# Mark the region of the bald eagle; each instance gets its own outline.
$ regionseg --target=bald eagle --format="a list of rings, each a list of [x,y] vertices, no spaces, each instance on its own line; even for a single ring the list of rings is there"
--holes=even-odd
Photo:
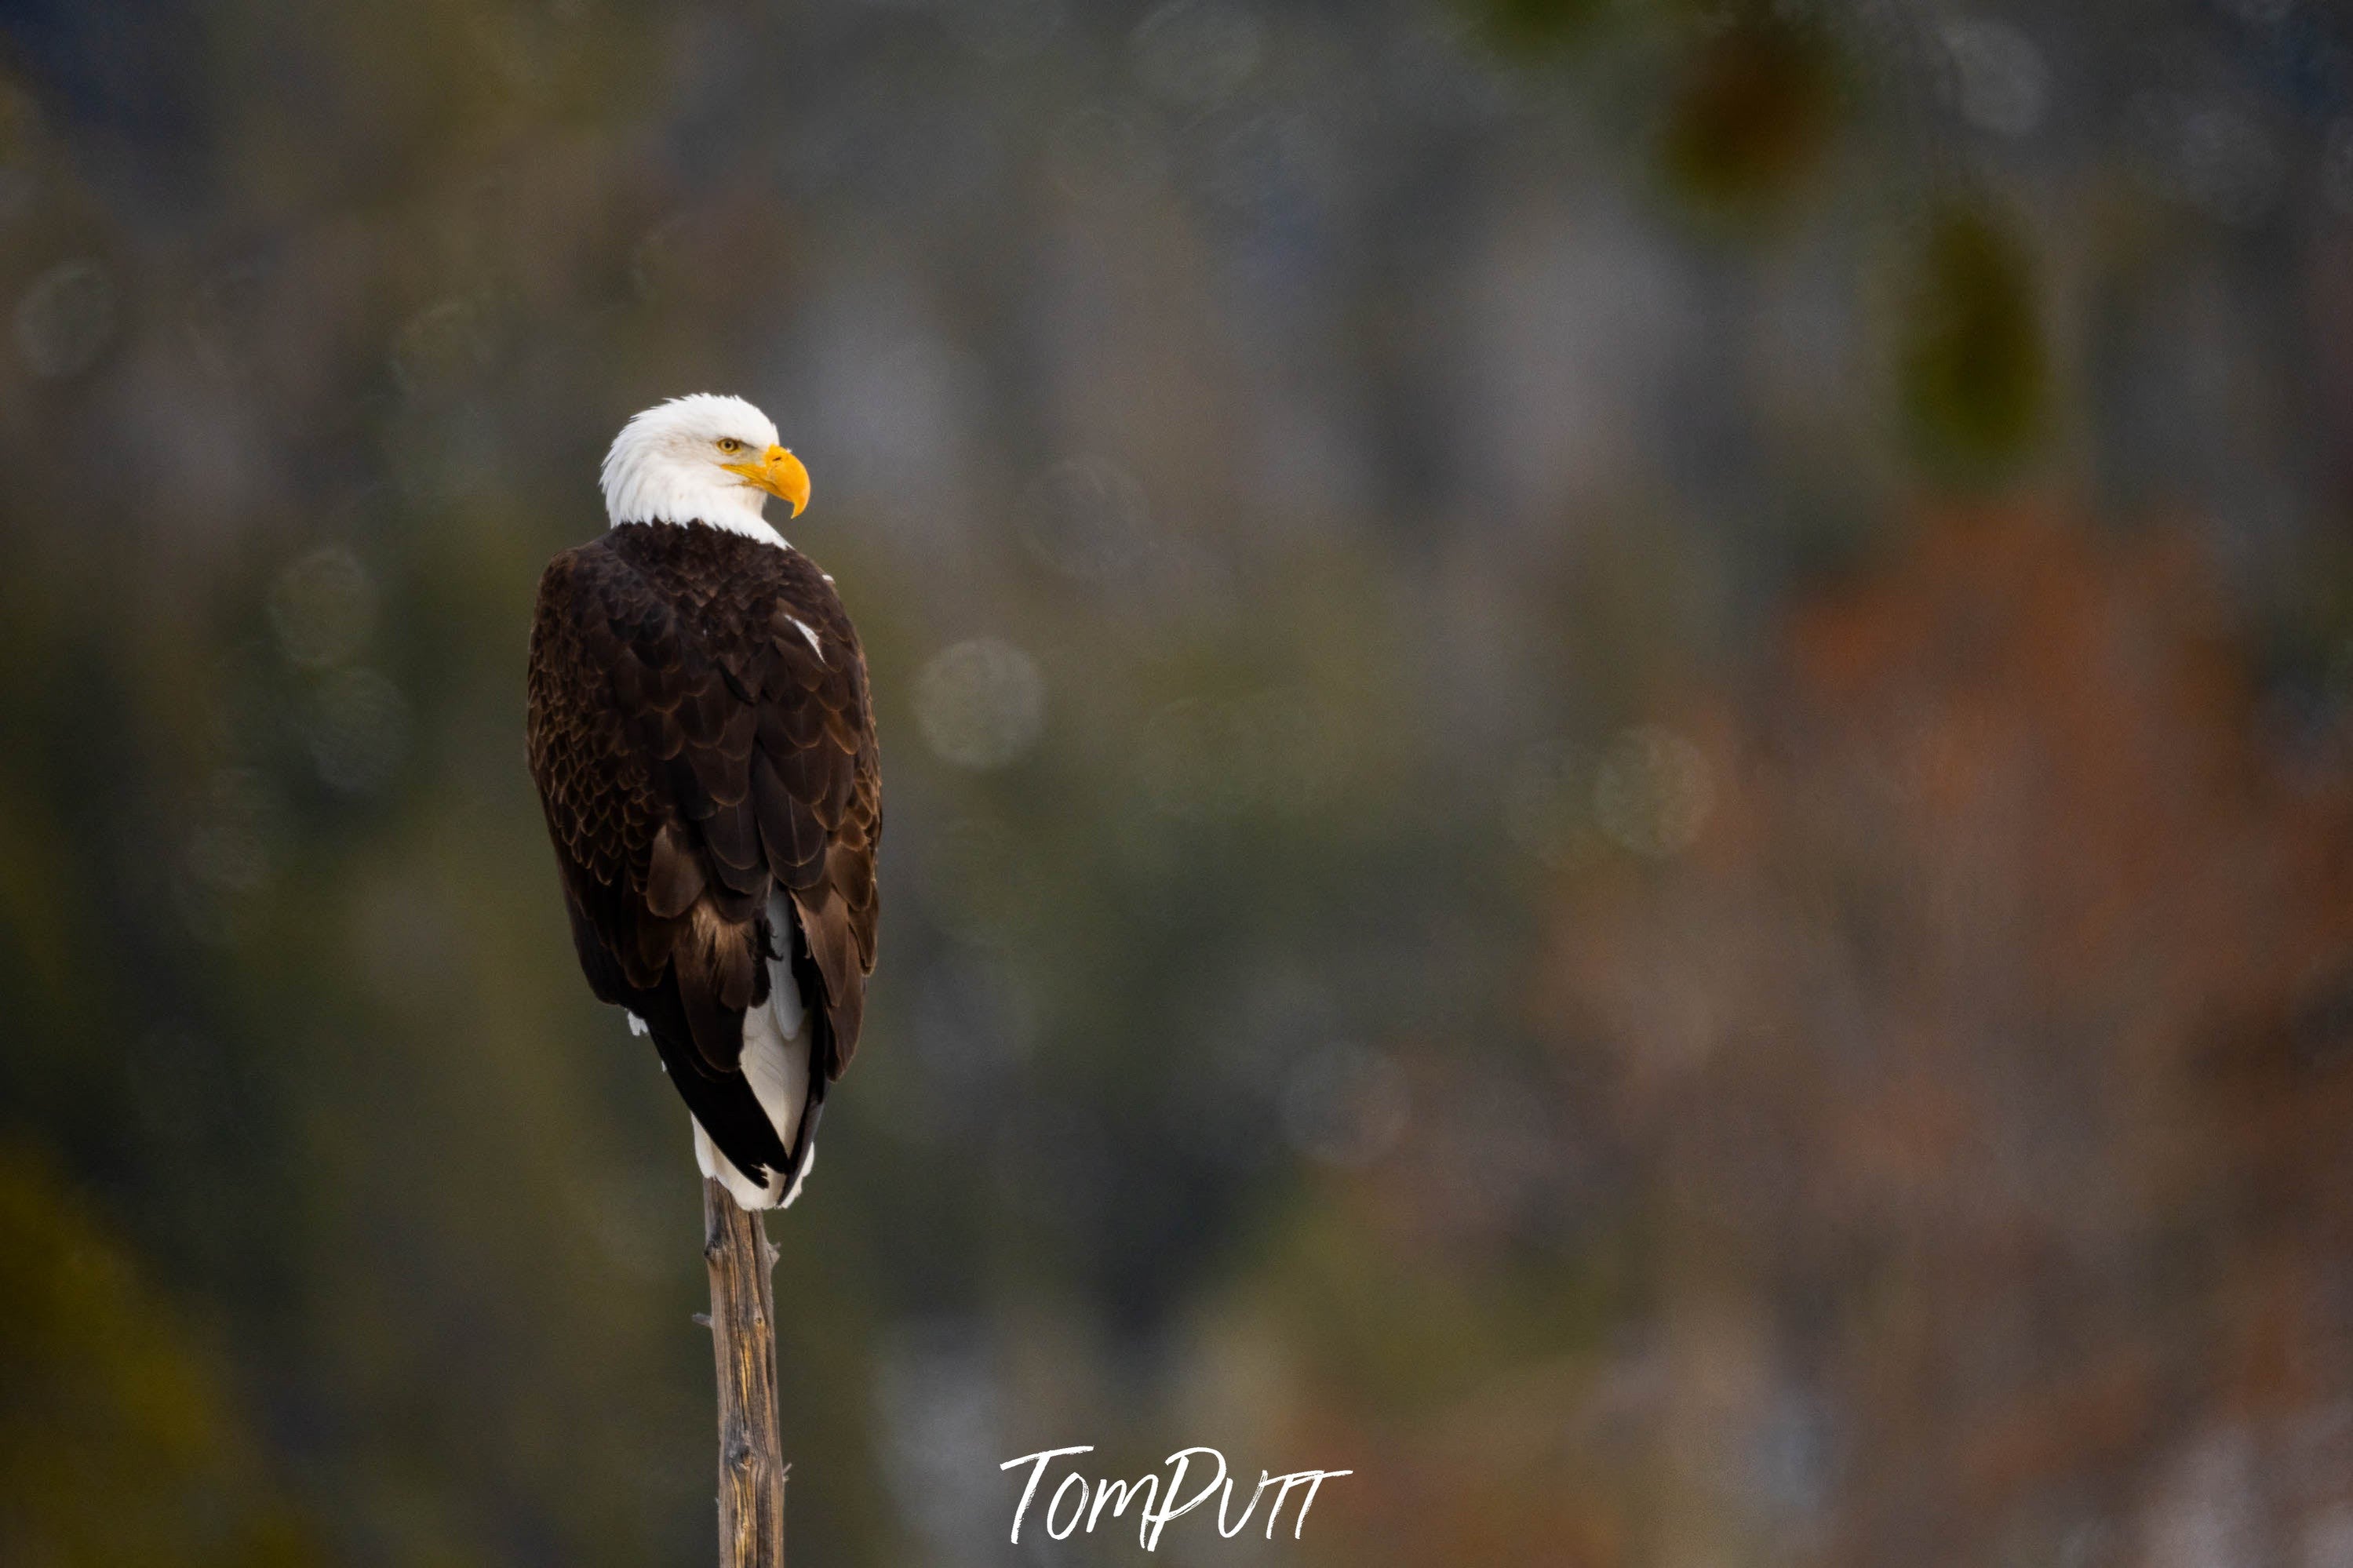
[[[855,1051],[876,947],[879,756],[863,651],[831,580],[763,519],[770,496],[802,512],[809,477],[761,411],[739,398],[702,395],[672,400],[631,418],[612,445],[600,476],[610,525],[601,538],[556,555],[540,582],[527,672],[529,760],[554,847],[577,956],[594,994],[627,1010],[632,1032],[649,1037],[692,1118],[698,1164],[748,1210],[790,1204],[809,1171],[822,1099]]]

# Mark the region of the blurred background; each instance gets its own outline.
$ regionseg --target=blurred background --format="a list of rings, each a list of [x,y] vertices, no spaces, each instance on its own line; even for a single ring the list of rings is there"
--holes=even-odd
[[[703,388],[761,403],[816,476],[793,539],[836,575],[870,649],[886,755],[885,923],[872,1011],[805,1202],[775,1221],[795,1563],[1124,1563],[1132,1534],[1008,1547],[1015,1455],[1086,1442],[1096,1476],[1214,1444],[1242,1471],[1336,1468],[1299,1543],[1170,1525],[1171,1563],[2346,1566],[2353,1545],[2353,18],[2320,0],[1998,5],[1662,0],[823,0],[812,5],[435,0],[409,7],[18,0],[0,13],[0,1550],[8,1564],[692,1564],[712,1559],[712,1376],[688,1124],[652,1056],[579,980],[522,746],[523,639],[541,563],[603,526],[596,464],[629,413]]]

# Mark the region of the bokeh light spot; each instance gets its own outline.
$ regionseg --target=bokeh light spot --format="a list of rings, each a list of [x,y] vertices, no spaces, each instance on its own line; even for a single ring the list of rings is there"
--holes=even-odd
[[[1643,856],[1662,857],[1678,853],[1695,841],[1715,807],[1715,788],[1706,757],[1695,742],[1659,726],[1642,726],[1626,731],[1611,746],[1596,771],[1593,787],[1593,814],[1603,833],[1620,847]]]
[[[238,941],[243,915],[254,899],[268,888],[282,858],[289,827],[285,807],[268,778],[254,768],[225,768],[214,773],[203,789],[195,819],[183,847],[172,891],[186,931],[200,941],[219,945]]]
[[[1148,511],[1143,487],[1128,470],[1109,458],[1088,455],[1067,459],[1050,466],[1028,489],[1021,512],[1021,536],[1037,558],[1066,575],[1086,581],[1109,583],[1137,570],[1152,553]]]
[[[1044,684],[1033,660],[1020,649],[1001,638],[983,637],[955,644],[929,659],[915,678],[915,705],[919,728],[935,754],[958,766],[983,772],[1005,766],[1025,754],[1037,742],[1044,724]]]
[[[184,863],[190,876],[207,886],[237,893],[255,890],[269,881],[273,867],[273,845],[283,828],[275,795],[261,774],[250,769],[226,769],[215,774],[208,785],[203,814],[188,842]]]
[[[62,263],[39,276],[20,299],[12,321],[20,358],[36,375],[52,379],[76,375],[92,365],[112,338],[117,321],[117,289],[110,274],[95,261],[78,260]]]
[[[392,371],[400,386],[414,394],[459,383],[486,367],[493,355],[488,315],[480,302],[463,298],[438,301],[410,317],[397,332],[391,357]]]
[[[384,784],[406,752],[410,713],[406,698],[388,678],[370,668],[336,670],[324,678],[314,693],[307,730],[308,743],[320,777],[331,787],[348,794],[366,793]]]
[[[2046,110],[2050,89],[2049,71],[2041,49],[2023,34],[2004,23],[1983,18],[1959,18],[1947,25],[1943,37],[1956,72],[1959,110],[1965,119],[1979,128],[2010,138],[2026,137],[2039,126]]]
[[[300,667],[318,668],[343,663],[366,644],[375,626],[375,595],[365,568],[347,549],[331,544],[305,553],[282,569],[274,585],[268,612],[286,658]]]

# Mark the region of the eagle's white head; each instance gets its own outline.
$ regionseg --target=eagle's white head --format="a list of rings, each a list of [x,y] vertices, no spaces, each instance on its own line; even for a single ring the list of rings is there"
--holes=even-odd
[[[780,545],[786,542],[762,516],[767,496],[783,499],[797,517],[809,499],[809,475],[797,458],[779,444],[776,426],[758,408],[737,397],[699,393],[671,400],[636,415],[619,432],[602,464],[601,483],[611,525],[637,522],[702,523]]]

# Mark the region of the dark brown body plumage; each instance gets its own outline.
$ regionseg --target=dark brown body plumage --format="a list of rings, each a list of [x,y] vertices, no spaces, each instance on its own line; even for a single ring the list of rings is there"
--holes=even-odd
[[[881,826],[878,752],[863,654],[832,584],[800,552],[702,525],[628,524],[554,558],[540,583],[528,671],[530,762],[556,851],[578,956],[594,994],[644,1018],[672,1079],[715,1145],[754,1183],[804,1162],[826,1083],[841,1075],[858,1042],[879,914],[874,862]],[[807,1108],[797,1136],[771,1128],[739,1067],[745,1010],[768,999],[768,957],[788,960],[816,1027]],[[792,930],[771,930],[771,892],[781,889]]]

